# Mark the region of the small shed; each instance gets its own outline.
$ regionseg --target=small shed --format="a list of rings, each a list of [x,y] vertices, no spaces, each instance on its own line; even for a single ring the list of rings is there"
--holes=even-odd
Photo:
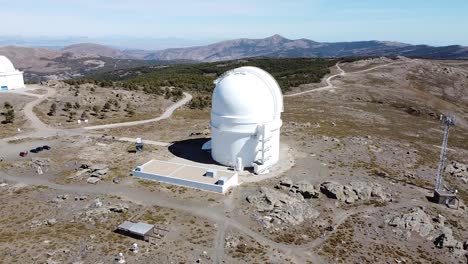
[[[119,233],[133,237],[139,239],[146,241],[149,241],[151,235],[153,234],[154,226],[149,224],[140,222],[136,223],[131,222],[129,221],[125,221],[125,222],[118,226],[117,231]]]

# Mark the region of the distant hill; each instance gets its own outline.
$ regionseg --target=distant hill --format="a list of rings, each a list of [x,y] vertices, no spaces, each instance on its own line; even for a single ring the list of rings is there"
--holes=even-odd
[[[77,55],[89,57],[92,56],[99,56],[112,58],[119,59],[130,59],[134,58],[130,55],[126,54],[120,50],[115,48],[98,44],[90,43],[82,43],[80,44],[76,44],[68,46],[61,50],[65,52],[69,52],[73,53]]]
[[[105,48],[95,48],[100,45],[86,45],[84,46],[77,46],[63,50],[51,50],[43,48],[33,48],[10,46],[0,47],[0,55],[4,55],[12,61],[16,68],[24,71],[26,81],[30,82],[51,79],[65,79],[119,69],[125,69],[143,66],[149,66],[157,64],[166,64],[169,62],[159,61],[149,61],[119,58],[119,53]],[[93,47],[92,52],[86,51],[86,47]]]
[[[316,57],[338,57],[361,56],[395,56],[399,55],[403,56],[439,59],[463,59],[468,58],[468,47],[464,47],[456,45],[441,47],[434,47],[426,45],[412,45],[398,42],[376,41],[336,42],[337,43],[320,42],[304,39],[290,40],[279,35],[275,35],[271,37],[263,39],[240,39],[225,41],[205,46],[186,48],[167,49],[146,54],[142,57],[142,52],[139,57],[145,59],[166,60],[183,59],[187,60],[208,61],[218,61],[254,57],[265,57],[278,58],[287,57],[291,58],[298,57],[303,57],[307,58]]]

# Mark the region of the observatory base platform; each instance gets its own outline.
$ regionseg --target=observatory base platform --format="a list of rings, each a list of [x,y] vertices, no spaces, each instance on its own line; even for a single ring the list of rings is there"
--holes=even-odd
[[[187,187],[220,193],[224,193],[232,187],[238,185],[238,173],[234,171],[220,170],[215,170],[210,168],[195,166],[172,162],[156,160],[152,160],[140,166],[139,166],[132,171],[132,175],[139,178],[151,180]]]

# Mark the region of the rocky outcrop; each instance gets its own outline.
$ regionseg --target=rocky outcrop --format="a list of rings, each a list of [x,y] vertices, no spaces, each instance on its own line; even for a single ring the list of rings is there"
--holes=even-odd
[[[300,181],[296,183],[293,183],[292,179],[286,178],[284,178],[280,180],[280,182],[274,187],[277,189],[285,190],[287,191],[294,196],[299,198],[300,199],[304,199],[319,198],[320,196],[320,192],[311,184],[305,181]],[[300,195],[301,197],[297,196]]]
[[[108,165],[104,164],[97,164],[93,165],[83,164],[79,168],[83,170],[77,172],[75,176],[72,176],[72,178],[80,177],[86,174],[90,176],[87,178],[87,182],[91,184],[96,184],[100,181],[105,178],[110,169],[109,169]]]
[[[446,172],[455,177],[460,178],[466,183],[468,183],[468,165],[464,164],[454,161],[452,161],[446,168]]]
[[[267,188],[262,187],[258,194],[251,195],[247,197],[247,201],[262,215],[253,217],[264,226],[269,227],[273,224],[283,224],[296,225],[301,223],[308,219],[319,217],[319,212],[310,206],[311,205],[302,199],[296,198],[282,192]]]
[[[434,229],[431,218],[419,207],[413,208],[407,213],[389,218],[386,221],[388,225],[399,228],[404,230],[413,231],[419,233],[423,237],[428,236]]]
[[[420,207],[414,207],[407,212],[399,215],[391,214],[387,216],[385,221],[388,225],[407,232],[405,236],[407,240],[411,236],[411,232],[415,232],[433,242],[435,246],[441,249],[445,248],[458,257],[460,257],[467,253],[463,243],[457,240],[453,235],[453,229],[445,225],[445,219],[442,215],[432,218]]]
[[[454,238],[452,229],[446,226],[442,226],[438,232],[440,234],[435,238],[434,242],[435,246],[439,248],[446,248],[453,252],[454,254],[461,255],[465,252],[462,251],[465,251],[463,243],[459,241]]]
[[[368,200],[374,197],[385,201],[388,200],[389,195],[384,192],[381,185],[376,183],[368,182],[353,182],[348,185],[343,185],[339,183],[333,181],[329,181],[321,184],[320,189],[327,197],[348,203],[353,203],[359,200]]]

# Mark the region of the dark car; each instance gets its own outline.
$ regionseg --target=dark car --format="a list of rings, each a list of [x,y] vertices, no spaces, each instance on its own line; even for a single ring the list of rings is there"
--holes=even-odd
[[[31,149],[30,152],[33,153],[37,153],[40,152],[36,150],[38,149]]]
[[[37,147],[36,150],[38,152],[40,152],[44,150],[44,148],[42,147]]]
[[[46,145],[45,145],[41,147],[45,150],[49,150],[52,148],[50,146]]]
[[[28,152],[26,150],[25,152],[21,152],[18,154],[22,157],[23,157],[27,156]]]

